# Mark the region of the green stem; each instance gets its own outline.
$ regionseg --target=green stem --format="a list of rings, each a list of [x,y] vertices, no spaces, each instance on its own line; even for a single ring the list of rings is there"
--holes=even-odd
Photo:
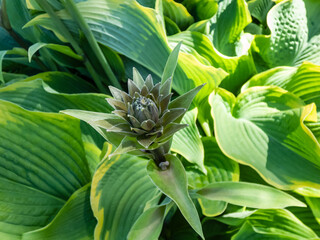
[[[167,153],[164,146],[162,146],[158,148],[150,151],[151,155],[152,153],[153,159],[154,161],[159,168],[163,170],[167,169],[168,165],[169,166],[167,161],[165,157],[165,156]]]
[[[64,0],[63,2],[66,9],[69,13],[73,19],[78,25],[83,32],[89,43],[91,48],[101,65],[106,74],[110,80],[113,86],[114,86],[119,89],[122,89],[121,85],[112,71],[112,70],[104,55],[97,42],[89,26],[81,14],[75,3],[71,0]]]
[[[58,16],[50,5],[46,0],[36,0],[38,4],[42,7],[42,9],[46,11],[56,26],[60,34],[65,37],[79,55],[83,56],[86,56],[85,55],[81,48],[78,44],[74,39],[69,31]],[[102,93],[106,93],[108,92],[104,86],[103,85],[99,75],[97,74],[92,65],[87,59],[86,57],[85,57],[84,64],[89,72],[98,88]]]

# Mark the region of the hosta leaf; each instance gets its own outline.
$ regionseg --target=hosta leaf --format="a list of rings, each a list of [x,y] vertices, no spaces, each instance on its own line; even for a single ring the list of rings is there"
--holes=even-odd
[[[318,235],[320,234],[320,226],[315,217],[310,207],[308,202],[307,201],[308,206],[303,208],[299,207],[290,207],[286,209],[289,210],[291,212],[304,224],[310,228]],[[303,197],[299,196],[296,197],[300,197],[300,200],[303,200]]]
[[[164,0],[162,1],[163,5],[163,14],[168,17],[178,25],[181,30],[183,30],[185,29],[194,22],[194,19],[187,10],[184,5],[183,5],[172,0]]]
[[[0,187],[2,192],[1,197],[0,211],[2,216],[0,220],[0,236],[4,239],[20,239],[21,234],[45,226],[55,215],[65,202],[76,190],[90,181],[90,174],[81,139],[81,135],[79,121],[69,117],[60,114],[31,112],[27,111],[12,103],[4,101],[0,101],[0,139],[0,154],[1,176]]]
[[[165,27],[166,29],[166,33],[168,36],[173,35],[177,33],[181,32],[179,28],[175,22],[169,18],[165,16],[164,17]]]
[[[268,210],[259,210],[252,214],[242,226],[237,234],[232,237],[233,240],[244,240],[267,239],[284,239],[288,240],[299,239],[303,240],[310,239],[317,239],[318,237],[310,228],[305,225],[290,212],[288,210],[280,209],[272,209]]]
[[[98,42],[105,45],[145,67],[154,74],[161,77],[164,68],[168,57],[171,51],[172,51],[168,45],[161,16],[154,9],[143,7],[133,0],[113,0],[109,1],[99,0],[88,0],[77,4],[78,9],[89,25],[95,37]],[[226,75],[224,71],[210,66],[205,66],[198,62],[192,55],[181,53],[179,57],[178,65],[175,74],[175,80],[172,87],[180,94],[181,94],[203,83],[207,82],[206,90],[208,94]],[[59,30],[54,26],[48,15],[39,15],[28,23],[28,27],[34,24],[40,24],[45,27],[53,30],[58,34]],[[57,13],[64,21],[70,30],[78,35],[78,29],[74,22],[72,22],[65,11],[61,11]]]
[[[243,86],[242,91],[250,87],[257,86],[262,86],[273,85],[278,86],[284,89],[293,93],[300,98],[306,103],[315,103],[317,107],[318,122],[311,122],[306,124],[312,131],[320,143],[320,81],[319,82],[320,74],[320,67],[309,62],[305,62],[299,67],[278,67],[261,73],[256,75],[249,81]]]
[[[166,206],[157,206],[151,208],[147,210],[142,214],[143,218],[140,217],[138,220],[140,220],[138,223],[138,221],[134,224],[132,230],[131,228],[130,233],[128,236],[128,240],[133,240],[137,239],[146,240],[157,240],[161,232],[163,221],[164,221],[165,213]]]
[[[215,15],[218,9],[218,1],[214,0],[185,0],[183,1],[183,5],[185,5],[188,10],[193,16],[197,21],[200,20],[208,19]]]
[[[304,121],[308,120],[312,121],[316,120],[315,104],[304,106],[304,103],[292,94],[276,87],[256,87],[251,88],[239,95],[237,99],[231,94],[224,90],[219,90],[210,96],[210,103],[212,107],[212,112],[215,122],[215,132],[218,143],[224,153],[231,158],[243,164],[248,165],[255,169],[267,182],[281,189],[296,189],[300,187],[311,187],[319,189],[319,170],[320,146],[308,128],[304,125]],[[286,167],[279,167],[279,164]]]
[[[105,100],[106,95],[90,93],[91,94],[61,94],[56,92],[49,88],[40,80],[21,82],[14,83],[0,89],[0,99],[9,101],[17,104],[26,109],[35,111],[56,112],[66,109],[83,109],[101,112],[110,112],[111,108]],[[98,146],[102,146],[102,140],[98,134],[94,132],[90,126],[82,125],[84,140],[91,142],[95,142]],[[55,82],[55,74],[53,74],[51,79],[48,75],[48,81]],[[52,83],[53,87],[63,83]],[[81,85],[86,86],[82,84],[79,84],[79,89]]]
[[[83,142],[85,151],[86,157],[88,163],[88,167],[91,174],[91,176],[93,176],[97,166],[100,161],[100,156],[101,152],[100,148],[96,145],[90,142]]]
[[[176,43],[182,41],[182,50],[192,53],[194,50],[202,59],[203,57],[207,61],[213,66],[217,68],[221,68],[230,74],[230,75],[223,80],[221,84],[224,88],[229,89],[233,91],[237,91],[245,81],[247,81],[256,71],[253,60],[251,55],[246,52],[240,56],[231,57],[221,54],[212,44],[207,36],[203,34],[198,32],[194,32],[184,31],[184,32],[168,37],[169,43]]]
[[[70,47],[62,45],[56,44],[51,44],[38,42],[29,47],[28,52],[28,56],[29,62],[31,62],[32,56],[40,49],[44,47],[47,48],[54,50],[68,56],[80,61],[84,60],[82,59],[84,58],[74,52]]]
[[[275,4],[273,0],[252,0],[248,2],[248,7],[252,16],[258,20],[259,20],[260,24],[266,25],[266,23],[267,15],[271,7],[273,7]]]
[[[3,59],[7,52],[8,51],[3,50],[5,51],[0,51],[0,72],[1,70],[0,75],[0,81],[2,84],[5,83],[3,76],[2,69],[2,63]]]
[[[205,156],[204,163],[207,173],[206,175],[197,170],[192,167],[186,168],[187,172],[188,180],[188,184],[194,189],[199,189],[204,187],[210,184],[215,182],[226,181],[239,181],[239,169],[238,164],[234,161],[225,156],[221,151],[214,137],[204,137],[200,140],[202,140],[205,152]],[[209,200],[205,198],[198,198],[203,214],[210,217],[215,216],[220,214],[224,211],[227,206],[227,202],[221,201]]]
[[[7,30],[6,30],[2,27],[0,27],[0,42],[1,42],[0,46],[0,50],[4,50],[13,49],[15,47],[19,47],[18,43],[16,42],[8,32]]]
[[[6,4],[6,12],[8,16],[10,23],[11,26],[14,30],[16,32],[21,36],[29,41],[34,42],[36,42],[38,34],[39,34],[39,30],[35,28],[29,28],[27,29],[22,27],[27,23],[27,22],[31,20],[31,16],[27,8],[26,9],[26,4],[25,0],[5,0]]]
[[[38,5],[37,0],[25,0],[28,8],[34,10],[43,11],[41,7]],[[52,0],[48,0],[48,1],[53,8],[57,10],[63,8],[63,6],[58,1]],[[75,0],[77,1],[79,0]]]
[[[315,219],[316,219],[316,220],[320,225],[320,198],[306,197],[306,201],[309,207],[310,207]]]
[[[154,183],[162,192],[173,200],[177,205],[179,209],[184,217],[196,232],[204,239],[201,225],[198,213],[189,195],[187,185],[187,179],[185,171],[183,166],[179,159],[173,155],[165,155],[166,159],[169,163],[169,167],[165,170],[161,170],[153,161],[149,161],[147,168],[148,174],[151,179]]]
[[[197,194],[209,199],[214,200],[218,200],[227,202],[235,205],[266,209],[271,208],[284,208],[290,206],[294,206],[305,207],[305,204],[296,199],[290,195],[279,190],[268,186],[258,184],[242,182],[217,182],[209,185],[197,191]]]
[[[194,164],[204,173],[208,173],[204,166],[204,150],[202,142],[200,137],[201,137],[196,124],[196,121],[198,113],[198,109],[194,107],[194,109],[186,113],[184,117],[181,122],[183,124],[188,124],[188,127],[181,130],[174,134],[172,143],[171,150],[178,153],[184,157],[185,159]]]
[[[243,0],[223,0],[219,2],[218,12],[216,16],[217,20],[213,32],[213,43],[216,49],[221,53],[228,56],[236,56],[235,45],[234,43],[239,39],[241,33],[246,26],[251,22],[251,18],[249,10],[245,1]]]
[[[93,239],[94,228],[96,225],[96,221],[93,215],[90,204],[90,183],[75,192],[69,199],[50,224],[41,229],[26,233],[22,235],[22,240],[44,240],[42,239],[51,240],[59,240],[63,239],[78,240],[89,240]]]
[[[107,112],[111,112],[111,108],[105,99],[107,96],[103,94],[88,93],[86,94],[62,94],[54,91],[44,84],[42,80],[36,78],[35,80],[28,81],[28,79],[24,82],[17,82],[9,85],[0,89],[0,99],[1,99],[13,102],[29,110],[37,111],[54,112],[59,112],[59,110],[68,109],[85,109],[94,111]],[[41,96],[41,98],[35,98],[35,96]]]
[[[57,92],[62,93],[72,94],[73,93],[84,93],[97,92],[97,89],[92,85],[83,79],[76,76],[77,75],[67,73],[65,72],[60,72],[54,71],[56,72],[46,72],[40,73],[36,75],[28,77],[23,80],[25,82],[29,82],[38,79],[40,79]]]
[[[142,213],[146,203],[154,197],[158,192],[158,191],[147,175],[146,169],[147,161],[141,158],[123,154],[125,155],[118,156],[103,160],[98,167],[93,179],[91,194],[91,204],[94,215],[97,218],[98,222],[94,232],[95,239],[126,239],[130,229],[136,220]]]
[[[320,64],[320,57],[319,53],[320,47],[318,43],[320,38],[320,28],[315,24],[318,20],[320,6],[318,1],[308,0],[294,0],[290,1],[283,1],[272,8],[267,17],[267,22],[271,32],[271,36],[266,38],[262,36],[258,37],[256,40],[258,51],[263,59],[269,67],[281,66],[295,66],[299,65],[304,61],[309,61],[316,64]]]
[[[144,211],[137,220],[131,229],[129,234],[128,236],[128,240],[133,240],[137,239],[144,240],[155,240],[159,238],[162,228],[165,217],[168,212],[171,208],[173,204],[174,203],[170,200],[167,204],[167,202],[157,206],[151,207]]]

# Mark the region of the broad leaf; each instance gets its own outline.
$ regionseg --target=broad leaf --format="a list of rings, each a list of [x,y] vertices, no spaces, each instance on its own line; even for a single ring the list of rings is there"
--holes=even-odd
[[[160,192],[157,189],[147,176],[146,168],[147,162],[146,160],[141,158],[124,154],[124,155],[104,159],[100,164],[97,169],[93,179],[91,193],[91,204],[94,215],[97,219],[98,223],[94,232],[95,239],[126,239],[130,229],[138,218],[142,213],[147,202]]]
[[[317,118],[314,103],[306,106],[301,100],[292,94],[276,87],[253,87],[242,93],[236,98],[231,94],[224,90],[218,90],[210,96],[210,103],[212,107],[212,112],[215,122],[215,132],[218,143],[224,153],[231,158],[243,164],[248,165],[255,169],[267,182],[281,189],[296,189],[300,187],[311,187],[319,189],[320,185],[319,174],[320,145],[308,128],[304,125],[304,121],[315,121]]]
[[[172,51],[168,45],[161,16],[153,9],[144,7],[133,0],[113,0],[109,1],[99,0],[88,0],[77,4],[78,9],[89,25],[97,41],[124,55],[145,67],[154,74],[161,77],[164,68],[168,57],[171,51]],[[207,94],[225,78],[226,74],[223,70],[209,66],[205,66],[195,60],[195,57],[189,54],[181,53],[179,57],[178,65],[175,74],[175,80],[172,87],[180,94],[181,94],[203,83],[207,82],[206,90]],[[48,15],[43,14],[36,17],[26,25],[40,24],[45,27],[53,30],[59,34],[59,30],[54,26]],[[78,29],[74,22],[71,21],[69,15],[63,10],[57,13],[64,21],[70,30],[78,35]],[[141,17],[136,18],[133,12]]]
[[[282,209],[276,210],[258,210],[248,218],[244,225],[240,228],[239,232],[232,237],[233,240],[242,240],[271,239],[281,239],[290,240],[297,239],[302,240],[313,239],[317,239],[318,237],[310,228],[306,226],[290,212]]]
[[[315,103],[317,107],[317,114],[318,118],[317,122],[310,122],[306,124],[312,131],[320,143],[320,80],[319,82],[320,74],[320,67],[311,63],[305,62],[299,67],[280,67],[274,68],[256,75],[252,78],[242,87],[242,91],[250,87],[257,86],[264,86],[273,85],[278,86],[294,94],[300,98],[306,103]]]
[[[318,198],[306,197],[306,201],[311,209],[314,216],[314,217],[319,224],[320,224],[320,198]]]
[[[2,27],[0,27],[0,42],[1,42],[0,46],[0,50],[4,50],[13,49],[15,47],[19,47],[18,43],[14,40],[7,30],[6,30]]]
[[[296,199],[290,195],[274,188],[267,186],[258,184],[242,182],[216,182],[218,183],[213,183],[197,191],[197,194],[209,199],[214,200],[218,200],[227,202],[235,205],[266,209],[271,208],[284,208],[290,206],[294,206],[305,207],[305,204]]]
[[[76,240],[89,240],[93,239],[94,229],[96,225],[96,221],[93,215],[90,204],[90,184],[88,184],[81,188],[74,193],[69,199],[53,220],[46,226],[44,228],[23,234],[22,240],[59,240],[63,239]]]
[[[188,193],[187,180],[186,174],[183,166],[179,159],[172,155],[166,155],[166,160],[169,164],[168,169],[162,171],[153,161],[149,161],[147,168],[149,176],[153,182],[162,192],[173,200],[177,205],[182,214],[196,232],[204,239],[201,225],[198,213]]]
[[[296,66],[301,64],[305,61],[309,61],[315,64],[320,64],[320,55],[319,53],[320,47],[318,43],[320,38],[320,28],[315,24],[319,21],[320,6],[318,1],[308,0],[293,0],[291,1],[283,1],[272,8],[268,14],[267,18],[267,22],[271,32],[271,37],[260,36],[256,38],[257,51],[269,67],[282,66]]]
[[[88,93],[92,92],[93,93],[97,92],[97,89],[92,85],[83,79],[73,74],[71,74],[64,72],[60,72],[54,71],[56,72],[46,72],[40,73],[36,75],[28,77],[23,80],[25,82],[29,82],[38,79],[40,79],[49,86],[56,91],[60,93],[65,93],[69,94],[76,93]]]
[[[82,142],[79,121],[69,117],[60,114],[31,112],[25,110],[12,103],[4,101],[0,101],[0,139],[0,154],[1,176],[0,187],[2,192],[1,197],[0,212],[2,217],[0,220],[0,237],[3,239],[20,239],[22,234],[42,227],[49,223],[58,211],[75,191],[89,182],[91,178]]]
[[[213,43],[216,49],[221,53],[228,56],[237,56],[236,44],[244,28],[251,22],[251,18],[249,10],[245,1],[243,0],[223,0],[219,2],[218,11],[216,15],[217,20],[213,30]]]
[[[197,32],[184,31],[184,32],[168,37],[169,42],[172,45],[182,41],[182,51],[193,54],[199,61],[204,63],[209,64],[217,68],[221,68],[231,75],[223,80],[221,84],[224,88],[229,89],[233,91],[237,91],[245,81],[247,81],[256,71],[252,57],[248,51],[246,50],[238,56],[231,57],[223,54],[218,51],[212,44],[207,36],[201,33]],[[248,42],[248,48],[251,46]]]
[[[218,9],[218,2],[215,0],[184,0],[183,3],[183,4],[193,16],[197,21],[211,18],[212,17],[215,15]]]
[[[25,82],[17,82],[0,89],[0,99],[15,103],[26,109],[34,111],[55,112],[66,109],[83,109],[101,112],[110,112],[111,108],[105,99],[106,95],[90,93],[91,94],[60,94],[50,88],[40,80],[30,80],[26,79]],[[98,134],[94,132],[90,126],[83,124],[82,126],[84,140],[95,143],[100,147],[102,144],[102,140]],[[47,81],[52,81],[51,85],[59,89],[64,88],[57,86],[63,83],[55,82],[55,74],[47,76],[47,74],[43,73],[44,77],[47,78]],[[79,84],[79,88],[87,85]],[[58,77],[63,78],[64,74]],[[66,76],[64,80],[69,80]],[[40,79],[43,75],[39,75]],[[37,76],[33,77],[37,79]],[[58,80],[61,82],[62,79]],[[42,97],[35,97],[40,96]]]
[[[180,3],[178,3],[173,0],[163,0],[163,15],[169,17],[172,21],[176,23],[181,30],[184,30],[190,25],[194,22],[194,19],[190,14],[185,7],[185,6]]]
[[[6,12],[8,16],[10,23],[11,26],[14,30],[16,32],[21,36],[31,42],[36,42],[38,37],[40,33],[38,29],[34,28],[25,29],[23,27],[27,22],[31,20],[31,16],[27,8],[26,7],[26,1],[24,0],[4,0],[6,3]]]

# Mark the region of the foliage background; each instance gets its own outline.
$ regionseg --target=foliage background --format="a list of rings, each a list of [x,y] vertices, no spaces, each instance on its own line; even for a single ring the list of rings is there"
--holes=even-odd
[[[113,111],[105,99],[109,97],[108,84],[123,89],[135,66],[145,78],[150,72],[156,81],[160,82],[168,58],[173,48],[182,41],[181,48],[173,80],[173,89],[176,97],[201,84],[207,83],[182,121],[191,126],[175,134],[171,149],[183,163],[188,181],[189,192],[198,210],[205,239],[315,239],[319,238],[320,138],[320,51],[319,2],[315,0],[272,1],[268,0],[203,0],[199,1],[105,0],[1,0],[0,54],[0,182],[0,239],[127,239],[179,239],[196,239],[200,238],[183,217],[173,202],[163,196],[147,175],[147,160],[138,156],[124,155],[107,159],[114,147],[104,141],[108,133],[93,123],[101,119],[101,114],[92,115],[87,123],[61,113],[65,108],[105,113]]]

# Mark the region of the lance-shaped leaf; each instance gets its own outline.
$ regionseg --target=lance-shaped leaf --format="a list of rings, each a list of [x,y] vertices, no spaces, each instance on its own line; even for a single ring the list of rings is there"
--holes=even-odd
[[[126,124],[126,121],[122,118],[116,115],[108,113],[93,112],[89,111],[77,110],[73,110],[69,109],[71,110],[67,110],[61,111],[61,112],[66,114],[77,118],[82,120],[86,122],[90,125],[96,130],[107,140],[116,145],[120,145],[119,144],[123,138],[123,136],[113,132],[108,132],[108,129],[112,129],[113,127],[119,123],[123,123]]]
[[[193,100],[198,93],[203,87],[206,84],[204,84],[195,88],[180,96],[176,98],[172,101],[169,104],[168,108],[170,109],[177,108],[177,107],[182,108],[189,109],[190,106]],[[183,117],[183,115],[176,120],[176,122],[180,122]]]
[[[221,151],[214,137],[201,137],[204,149],[204,164],[207,174],[201,172],[193,167],[188,167],[186,168],[188,179],[189,186],[194,189],[199,189],[207,186],[212,183],[224,181],[239,181],[239,167],[237,163],[224,155]],[[197,199],[198,200],[204,215],[211,217],[219,215],[226,209],[227,205],[225,201],[210,200],[202,197]]]
[[[180,43],[178,44],[177,44],[170,54],[166,63],[161,79],[161,83],[163,84],[170,78],[172,79],[177,65],[181,43]],[[167,94],[170,92],[171,88],[171,80],[170,83],[169,90]]]
[[[137,239],[142,240],[156,240],[159,238],[163,225],[164,220],[169,211],[173,205],[173,203],[170,199],[169,202],[166,202],[161,204],[157,206],[151,207],[143,212],[134,224],[130,231],[128,235],[128,240],[133,240]]]
[[[31,62],[33,55],[40,49],[44,47],[47,48],[54,50],[68,56],[80,61],[84,60],[82,59],[84,58],[74,52],[70,47],[62,45],[56,44],[51,44],[38,42],[29,47],[28,52],[28,58],[29,62]]]
[[[198,194],[206,198],[213,200],[218,200],[227,202],[235,205],[266,209],[271,208],[284,208],[290,206],[294,206],[305,207],[306,205],[302,202],[296,199],[290,195],[277,189],[267,186],[258,184],[242,182],[216,182],[218,183],[213,183],[197,191]]]
[[[169,197],[176,203],[182,214],[196,232],[204,239],[201,225],[198,213],[188,193],[187,180],[186,174],[183,166],[179,159],[172,155],[165,155],[166,160],[170,164],[166,170],[161,170],[153,161],[149,161],[147,168],[148,174],[153,182],[163,193]]]

